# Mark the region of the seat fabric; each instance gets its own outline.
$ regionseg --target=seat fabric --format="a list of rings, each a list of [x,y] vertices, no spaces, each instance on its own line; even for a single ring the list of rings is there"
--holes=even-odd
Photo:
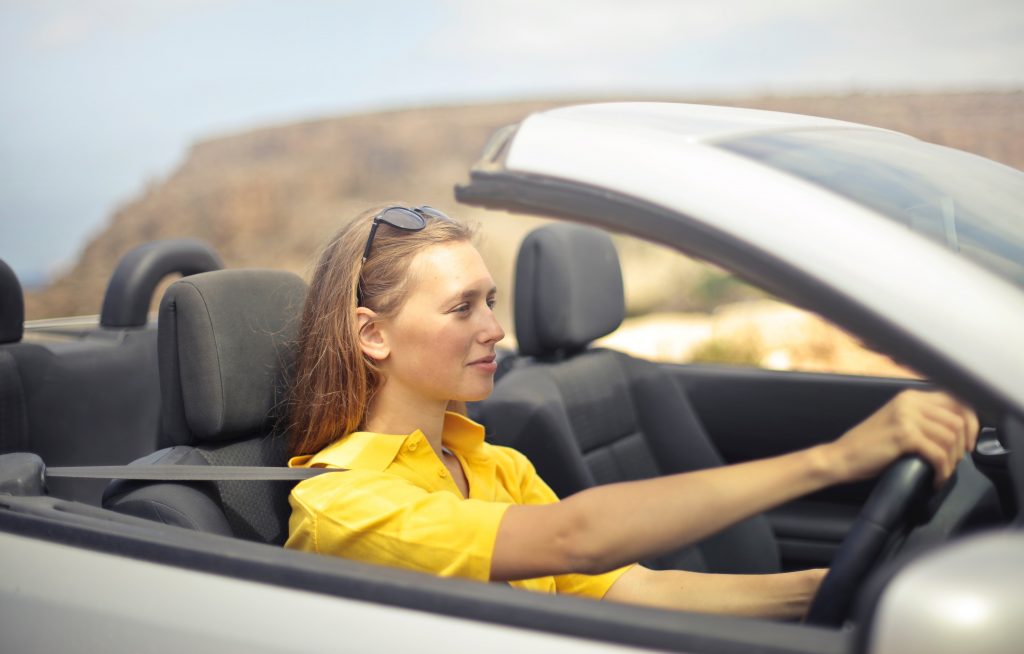
[[[156,329],[147,324],[124,327],[77,327],[50,339],[44,329],[29,340],[23,340],[24,305],[20,286],[12,270],[0,261],[0,452],[31,452],[42,458],[49,467],[123,464],[153,451],[157,443],[160,408]],[[107,481],[100,479],[49,478],[46,491],[53,496],[99,505]]]
[[[622,319],[623,307],[621,274],[611,239],[601,232],[577,225],[553,224],[532,232],[524,242],[517,265],[516,310],[517,334],[529,334],[531,357],[523,357],[504,375],[491,397],[475,408],[475,414],[486,426],[492,442],[513,447],[527,455],[560,498],[593,486],[715,467],[723,463],[679,384],[656,364],[610,350],[580,347],[584,325],[604,325],[590,330],[589,340],[614,330]],[[780,570],[778,546],[765,518],[757,516],[733,526],[701,542],[647,562],[654,567],[730,573],[766,573]],[[539,325],[555,304],[575,314],[558,322]],[[562,270],[574,270],[573,276],[550,279]],[[522,276],[529,280],[527,286],[518,284]],[[558,324],[572,326],[560,333]],[[618,318],[609,322],[609,315],[618,312]]]
[[[11,350],[19,347],[23,332],[24,314],[24,306],[22,290],[18,279],[13,271],[4,261],[0,259],[0,453],[25,451],[28,446],[28,429],[25,393],[17,359]]]
[[[6,262],[0,259],[0,344],[18,342],[22,339],[24,320],[24,300],[21,285],[15,273]]]
[[[136,461],[132,465],[163,464],[278,466],[286,465],[286,439],[275,431],[286,390],[307,285],[296,275],[278,270],[223,270],[186,277],[171,286],[161,302],[158,341],[162,410],[162,443],[170,446]],[[188,528],[278,544],[286,540],[289,511],[287,496],[295,481],[228,481],[187,483],[115,481],[108,487],[102,504],[107,508]]]

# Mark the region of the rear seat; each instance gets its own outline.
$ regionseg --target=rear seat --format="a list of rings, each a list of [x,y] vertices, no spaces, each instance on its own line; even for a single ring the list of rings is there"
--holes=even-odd
[[[31,350],[34,346],[21,343],[23,334],[24,306],[21,286],[13,270],[0,259],[0,453],[26,450],[29,442],[24,388],[14,350]]]
[[[219,257],[205,244],[191,239],[148,243],[129,252],[119,263],[106,292],[99,327],[51,327],[25,334],[23,290],[12,270],[0,261],[0,453],[20,451],[37,453],[48,466],[123,464],[157,449],[160,408],[156,328],[148,320],[149,301],[158,283],[170,273],[190,274],[222,268]],[[48,492],[57,496],[98,505],[106,482],[102,480],[50,479]]]

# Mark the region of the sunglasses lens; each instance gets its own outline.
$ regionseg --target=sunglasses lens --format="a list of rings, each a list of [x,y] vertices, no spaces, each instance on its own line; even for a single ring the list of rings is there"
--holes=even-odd
[[[429,206],[424,205],[424,206],[419,207],[417,211],[430,217],[438,220],[451,221],[451,218],[439,210]]]
[[[425,220],[418,214],[408,209],[400,207],[391,207],[379,215],[380,222],[384,222],[394,227],[410,231],[417,231],[424,228],[426,224]]]

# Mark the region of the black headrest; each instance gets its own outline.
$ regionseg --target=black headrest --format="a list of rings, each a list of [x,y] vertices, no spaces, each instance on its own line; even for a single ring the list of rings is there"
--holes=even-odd
[[[616,251],[610,237],[598,229],[567,223],[554,223],[535,230],[524,239],[518,255],[515,286],[515,323],[520,355],[533,356],[580,350],[594,340],[615,330],[624,318],[624,296],[622,276]]]
[[[18,279],[14,272],[4,261],[0,260],[0,343],[20,342],[23,334],[24,312],[24,302],[22,288]]]
[[[287,374],[293,360],[297,331],[307,288],[303,280],[290,272],[266,270],[222,270],[190,276],[177,281],[167,290],[161,302],[158,329],[158,347],[162,404],[161,446],[184,445],[262,435],[270,432],[284,394]]]

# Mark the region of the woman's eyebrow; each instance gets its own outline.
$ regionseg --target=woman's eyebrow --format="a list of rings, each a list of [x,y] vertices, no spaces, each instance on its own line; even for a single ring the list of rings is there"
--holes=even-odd
[[[455,301],[469,301],[478,297],[481,293],[478,289],[470,288],[462,291],[448,298],[444,301],[444,304],[448,304]],[[486,295],[490,296],[496,294],[497,290],[497,286],[493,286],[487,291]]]

